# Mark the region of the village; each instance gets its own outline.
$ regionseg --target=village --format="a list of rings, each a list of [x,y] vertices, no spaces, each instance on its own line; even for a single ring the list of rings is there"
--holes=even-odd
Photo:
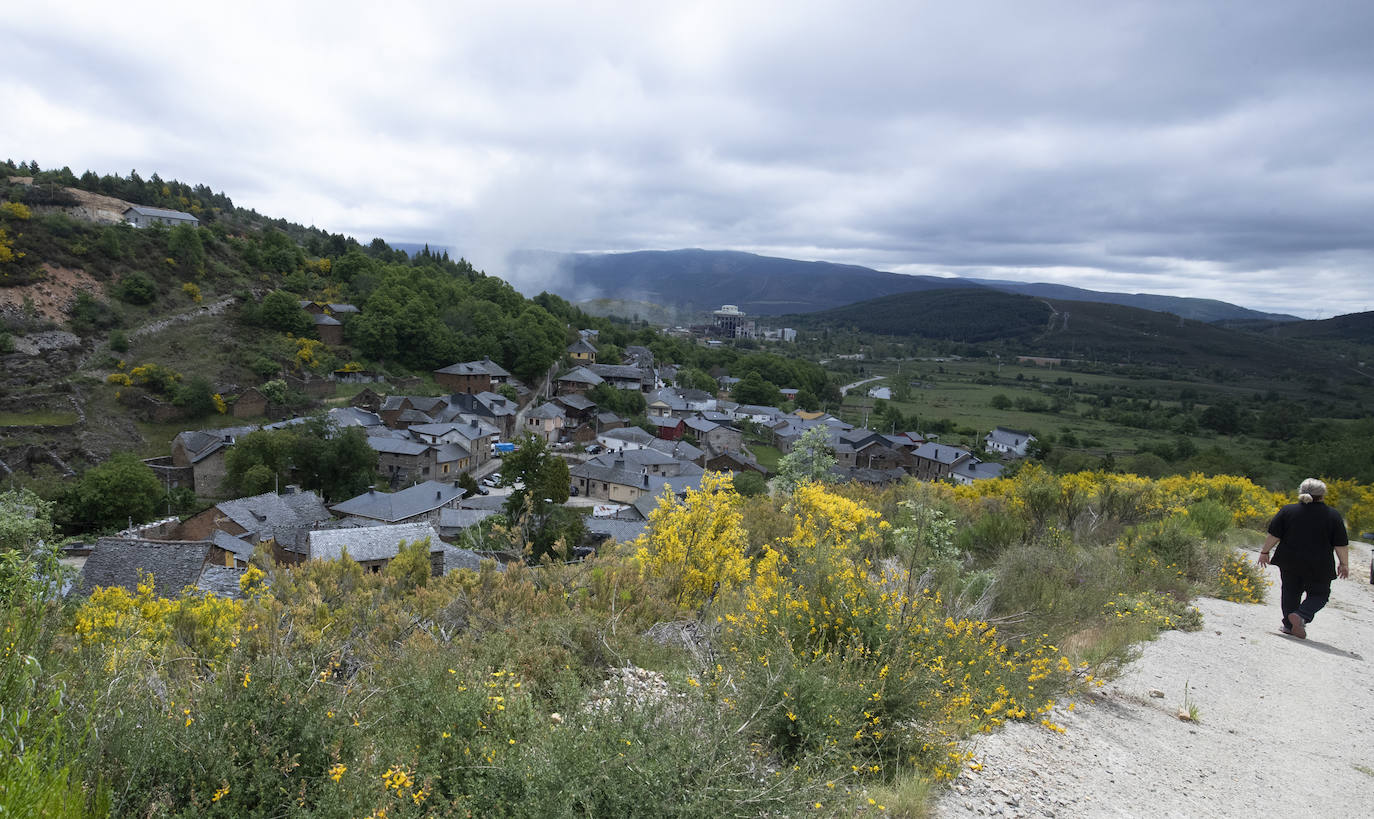
[[[771,476],[750,451],[748,441],[762,441],[786,455],[807,431],[821,429],[833,460],[832,479],[881,486],[909,478],[967,484],[1001,475],[1005,461],[1025,456],[1034,436],[1000,426],[983,437],[985,460],[966,449],[912,432],[881,432],[855,426],[825,412],[736,403],[726,397],[737,378],[721,375],[717,392],[677,387],[678,367],[657,364],[647,347],[628,346],[618,364],[597,363],[597,331],[584,329],[567,349],[563,367],[552,367],[543,383],[530,388],[491,359],[459,362],[432,372],[444,395],[430,396],[390,393],[381,378],[357,370],[336,372],[333,379],[366,383],[346,404],[324,410],[330,429],[360,428],[375,455],[378,483],[355,497],[329,504],[316,492],[289,485],[250,497],[226,497],[226,458],[240,438],[254,432],[302,426],[308,418],[296,415],[269,423],[184,431],[174,437],[169,455],[145,460],[168,489],[185,489],[216,503],[185,519],[170,517],[66,549],[67,558],[82,569],[80,587],[121,586],[133,591],[146,573],[154,577],[158,593],[172,596],[190,588],[236,598],[239,578],[259,552],[284,565],[349,557],[370,571],[381,571],[407,543],[428,542],[433,575],[529,558],[523,553],[487,550],[478,532],[503,511],[516,479],[501,480],[503,456],[532,441],[566,462],[569,481],[565,506],[584,516],[587,542],[575,544],[577,557],[593,554],[604,541],[628,542],[640,536],[661,496],[679,498],[700,486],[707,471]],[[598,405],[588,394],[602,384],[643,395],[645,411],[638,424]],[[302,301],[323,338],[336,331],[355,307]],[[233,404],[234,417],[261,417],[271,404],[259,389],[248,389]],[[716,316],[725,332],[738,333],[737,312],[728,310]],[[790,402],[798,390],[779,390]]]

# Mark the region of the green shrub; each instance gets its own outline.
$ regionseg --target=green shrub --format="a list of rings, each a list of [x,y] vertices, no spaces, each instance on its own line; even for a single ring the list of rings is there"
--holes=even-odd
[[[1193,529],[1205,539],[1215,539],[1219,537],[1231,528],[1233,523],[1233,514],[1227,507],[1218,501],[1209,499],[1192,504],[1187,509],[1187,518]]]
[[[156,301],[158,294],[157,284],[145,273],[135,271],[127,274],[121,279],[115,289],[116,296],[127,303],[138,305],[146,305]]]
[[[115,330],[110,333],[109,344],[112,351],[124,353],[128,351],[129,345],[127,334],[122,330]]]

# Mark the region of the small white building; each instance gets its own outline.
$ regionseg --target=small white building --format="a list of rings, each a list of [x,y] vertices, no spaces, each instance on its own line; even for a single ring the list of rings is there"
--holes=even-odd
[[[1029,444],[1037,439],[1032,435],[1028,433],[998,426],[986,435],[984,439],[985,449],[990,453],[997,453],[1007,457],[1013,457],[1018,458],[1026,456]]]
[[[191,214],[179,211],[139,205],[135,205],[126,209],[122,214],[124,219],[135,227],[143,228],[158,224],[173,226],[182,224],[199,225],[199,219]]]

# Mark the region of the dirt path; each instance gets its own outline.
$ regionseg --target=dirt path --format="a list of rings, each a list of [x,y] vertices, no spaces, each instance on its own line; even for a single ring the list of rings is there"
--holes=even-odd
[[[981,741],[973,748],[981,770],[965,772],[936,806],[933,816],[1175,817],[1364,816],[1374,814],[1374,585],[1370,585],[1370,546],[1351,544],[1351,579],[1334,582],[1331,601],[1310,627],[1307,641],[1279,634],[1277,570],[1270,569],[1269,604],[1245,605],[1204,598],[1198,604],[1205,618],[1201,632],[1168,632],[1148,645],[1124,675],[1078,706],[1055,717],[1065,734],[1019,723]],[[1185,686],[1201,717],[1196,724],[1178,720],[1177,713],[1184,704]]]

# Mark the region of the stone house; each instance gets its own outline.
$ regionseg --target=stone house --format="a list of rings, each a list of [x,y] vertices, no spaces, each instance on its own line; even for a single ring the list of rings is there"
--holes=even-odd
[[[526,413],[524,431],[544,439],[547,443],[552,444],[559,441],[566,422],[566,416],[564,410],[555,403],[550,402],[541,405]]]
[[[585,393],[595,386],[605,382],[602,378],[584,366],[579,366],[557,378],[555,384],[555,390],[558,395]]]
[[[956,468],[972,457],[970,452],[961,448],[935,443],[926,443],[916,449],[912,454],[914,461],[913,475],[920,480],[935,481],[950,477]]]
[[[435,380],[448,391],[473,395],[491,391],[495,387],[508,382],[511,374],[488,358],[477,361],[457,363],[434,371]]]
[[[684,420],[687,433],[693,435],[701,447],[711,453],[730,452],[740,452],[743,448],[743,433],[732,427],[697,417]]]
[[[173,439],[171,457],[173,465],[177,467],[189,467],[192,471],[192,487],[196,494],[206,497],[223,497],[221,485],[226,473],[225,455],[238,436],[253,430],[249,427],[240,427],[215,430],[187,431],[180,433]]]
[[[250,387],[241,393],[235,401],[231,411],[232,416],[241,419],[262,417],[266,415],[269,402],[266,396],[255,387]]]

